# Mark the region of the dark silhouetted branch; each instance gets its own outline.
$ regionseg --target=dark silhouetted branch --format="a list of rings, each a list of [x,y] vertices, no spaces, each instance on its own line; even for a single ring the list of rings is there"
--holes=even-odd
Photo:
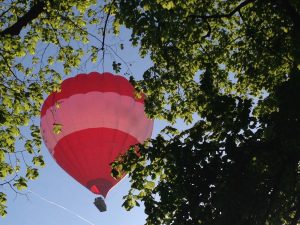
[[[36,4],[26,13],[21,17],[20,17],[16,23],[2,31],[0,34],[2,36],[10,34],[12,36],[19,35],[23,27],[24,27],[39,16],[44,10],[45,2],[43,2],[41,1]]]
[[[235,13],[240,11],[242,8],[251,3],[257,1],[255,0],[247,0],[241,3],[235,8],[230,12],[226,14],[222,14],[206,15],[192,15],[192,17],[204,19],[204,20],[209,19],[215,19],[228,18],[232,17]]]

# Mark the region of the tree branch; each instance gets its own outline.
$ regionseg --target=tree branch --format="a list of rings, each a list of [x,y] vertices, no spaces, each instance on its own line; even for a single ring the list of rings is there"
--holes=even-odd
[[[205,20],[206,19],[215,19],[228,18],[232,17],[235,13],[239,11],[244,7],[249,4],[256,1],[257,0],[245,0],[245,1],[241,3],[235,8],[230,12],[225,14],[221,14],[207,15],[192,15],[192,17],[200,18]]]
[[[112,7],[112,6],[111,4],[109,7],[109,10],[106,17],[104,26],[102,36],[103,36],[102,41],[102,46],[101,51],[102,49],[103,64],[104,65],[105,50],[104,49],[105,42],[106,32],[106,28],[108,23],[108,19],[109,19]],[[112,4],[115,2],[113,0]],[[104,66],[103,67],[104,69]]]
[[[0,186],[3,186],[9,184],[16,179],[17,175],[16,173],[15,176],[9,180],[2,183],[0,183]]]
[[[203,21],[206,22],[207,26],[208,24],[208,29],[207,34],[203,36],[203,38],[207,38],[211,36],[212,29],[211,28],[210,23],[206,20]]]
[[[38,3],[34,5],[31,9],[20,18],[18,20],[16,23],[2,31],[0,34],[2,36],[10,34],[12,36],[19,35],[23,27],[24,27],[39,16],[44,10],[45,2],[41,1],[38,2]]]
[[[12,7],[9,7],[8,9],[1,13],[0,18],[4,16],[8,11],[9,13],[9,9],[10,11]]]

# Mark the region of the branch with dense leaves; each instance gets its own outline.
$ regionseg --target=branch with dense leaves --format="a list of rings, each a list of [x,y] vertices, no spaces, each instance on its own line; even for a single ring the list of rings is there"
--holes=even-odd
[[[153,117],[175,122],[178,118],[188,121],[194,118],[195,125],[178,135],[178,131],[173,133],[160,135],[145,146],[140,146],[140,158],[130,152],[119,163],[113,164],[115,169],[120,168],[128,172],[132,182],[132,187],[124,203],[125,208],[130,209],[140,201],[144,203],[147,216],[147,224],[213,224],[217,225],[232,224],[296,224],[299,219],[299,186],[300,136],[300,106],[298,100],[300,84],[299,72],[292,69],[296,61],[295,52],[300,50],[294,41],[294,24],[287,10],[279,6],[278,2],[270,0],[200,1],[164,1],[150,2],[146,0],[118,0],[119,10],[116,14],[116,18],[132,30],[132,44],[140,43],[141,55],[149,55],[155,64],[144,73],[144,79],[136,83],[147,95],[146,110]],[[294,10],[299,12],[300,8],[295,4]]]
[[[203,20],[211,19],[215,19],[228,18],[232,17],[235,13],[239,12],[242,8],[250,4],[251,3],[255,2],[257,0],[247,0],[241,3],[230,12],[225,14],[221,14],[207,15],[191,15],[191,17],[205,19]]]
[[[20,17],[16,23],[2,31],[0,33],[1,36],[8,35],[8,34],[12,36],[19,35],[22,29],[32,21],[35,19],[44,11],[45,3],[44,1],[38,1],[35,5],[31,6],[33,7],[21,17]]]

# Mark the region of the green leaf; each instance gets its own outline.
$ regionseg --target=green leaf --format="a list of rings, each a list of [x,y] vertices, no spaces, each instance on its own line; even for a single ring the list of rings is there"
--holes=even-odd
[[[28,140],[26,141],[24,146],[26,151],[30,154],[33,154],[34,153],[34,149],[32,145],[32,140]]]
[[[55,108],[58,109],[60,108],[61,102],[57,101],[55,103]]]
[[[155,182],[151,181],[147,181],[144,185],[144,188],[151,190],[155,187]]]
[[[57,123],[56,123],[54,124],[53,125],[53,133],[58,135],[59,134],[61,133],[62,129],[62,125]]]
[[[43,159],[43,156],[37,156],[33,157],[32,161],[35,166],[37,166],[44,167],[45,165],[45,163]]]
[[[112,65],[113,69],[116,73],[119,73],[121,70],[121,63],[117,63],[116,61],[113,61]]]
[[[51,55],[48,59],[48,63],[49,65],[53,65],[54,61],[54,59]]]
[[[16,127],[12,127],[10,130],[12,134],[14,137],[18,137],[20,134],[20,132],[18,128]]]
[[[119,20],[115,19],[117,20],[114,20],[113,25],[113,33],[117,36],[120,32],[120,25]]]
[[[111,176],[115,178],[116,179],[120,177],[121,175],[120,171],[116,169],[112,169],[111,172]]]
[[[13,169],[12,168],[8,163],[2,163],[4,162],[0,163],[0,179],[4,180],[7,176],[13,173]]]
[[[142,198],[146,196],[146,192],[144,191],[140,191],[140,193],[138,195],[139,198]]]
[[[38,170],[35,168],[27,167],[27,169],[26,178],[30,180],[35,180],[39,175]]]
[[[175,7],[174,3],[172,2],[174,1],[163,1],[162,3],[162,7],[168,10],[169,10]]]
[[[7,198],[6,194],[5,194],[2,192],[0,192],[0,205],[5,205],[7,202]]]
[[[0,192],[0,213],[1,217],[5,217],[7,213],[6,208],[7,198],[6,194],[5,194],[2,192]]]
[[[1,149],[0,150],[0,163],[4,161],[5,159],[5,151]]]
[[[14,184],[12,185],[15,187],[20,191],[21,191],[27,188],[27,180],[25,178],[21,177],[17,180],[16,180]]]
[[[140,206],[140,204],[135,200],[137,199],[136,196],[132,195],[128,195],[126,199],[122,205],[126,210],[129,210],[136,206]]]

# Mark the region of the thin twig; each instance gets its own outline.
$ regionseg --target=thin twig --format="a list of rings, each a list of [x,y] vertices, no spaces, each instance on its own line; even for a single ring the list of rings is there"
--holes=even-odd
[[[128,64],[123,58],[119,56],[115,50],[110,46],[106,44],[98,37],[92,33],[91,33],[86,30],[85,30],[80,26],[74,22],[74,21],[67,17],[63,15],[59,15],[64,19],[70,21],[74,26],[86,34],[87,34],[93,38],[101,43],[101,45],[106,47],[107,48],[118,58],[124,63],[127,68],[127,69],[132,75],[132,72],[129,65]],[[104,58],[102,58],[102,62],[104,63]],[[101,50],[102,49],[98,50],[101,51]],[[101,47],[103,48],[105,47]]]
[[[17,175],[17,173],[14,177],[9,180],[2,183],[0,183],[0,186],[3,186],[9,184],[16,179]]]

